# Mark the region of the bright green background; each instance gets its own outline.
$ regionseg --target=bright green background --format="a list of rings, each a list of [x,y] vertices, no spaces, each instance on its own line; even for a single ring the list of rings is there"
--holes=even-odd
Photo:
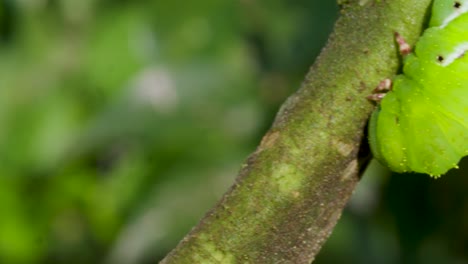
[[[0,0],[0,263],[106,263],[111,264],[154,263],[165,255],[217,200],[232,182],[241,163],[254,148],[271,123],[280,104],[296,89],[324,43],[339,12],[332,0],[187,1],[99,0]],[[392,176],[376,163],[364,178],[334,232],[315,263],[468,263],[468,181],[466,169],[457,170],[437,180],[421,175]]]

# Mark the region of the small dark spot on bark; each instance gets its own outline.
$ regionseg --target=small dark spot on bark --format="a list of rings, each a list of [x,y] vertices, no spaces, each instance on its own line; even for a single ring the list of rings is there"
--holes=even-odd
[[[365,91],[367,87],[364,81],[360,81],[360,85],[358,89],[360,92]]]

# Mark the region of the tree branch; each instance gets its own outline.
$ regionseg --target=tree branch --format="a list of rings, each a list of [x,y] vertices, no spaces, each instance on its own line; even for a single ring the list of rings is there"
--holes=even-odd
[[[358,161],[359,144],[362,140],[364,127],[373,107],[365,98],[382,79],[392,77],[398,68],[398,54],[393,36],[396,30],[413,44],[423,28],[425,14],[430,4],[431,0],[341,0],[341,16],[328,43],[312,67],[301,88],[284,103],[270,131],[266,134],[257,150],[248,158],[234,184],[221,200],[161,263],[310,263],[332,231],[358,181],[361,167]]]

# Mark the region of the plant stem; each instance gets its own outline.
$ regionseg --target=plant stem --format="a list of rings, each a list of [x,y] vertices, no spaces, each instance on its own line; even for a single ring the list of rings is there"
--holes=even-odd
[[[161,263],[169,264],[176,263],[310,263],[332,231],[356,185],[363,167],[358,155],[367,120],[374,107],[366,98],[382,79],[393,77],[399,66],[398,55],[393,32],[398,32],[413,44],[423,28],[425,15],[431,0],[389,0],[385,1],[341,0],[341,15],[327,44],[307,75],[301,88],[287,100],[281,108],[271,129],[264,137],[258,148],[245,162],[234,184],[221,200]]]

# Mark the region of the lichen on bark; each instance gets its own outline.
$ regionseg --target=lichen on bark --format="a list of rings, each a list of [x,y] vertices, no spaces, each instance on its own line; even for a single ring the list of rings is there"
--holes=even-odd
[[[302,87],[283,104],[271,128],[255,151],[243,165],[235,182],[218,203],[161,263],[310,263],[332,231],[359,179],[359,172],[363,170],[358,154],[367,120],[374,106],[365,99],[380,80],[393,76],[399,68],[398,54],[393,36],[396,30],[413,44],[424,27],[424,20],[431,0],[403,0],[369,1],[350,0],[341,2],[341,15],[327,44],[311,68],[304,81]]]

